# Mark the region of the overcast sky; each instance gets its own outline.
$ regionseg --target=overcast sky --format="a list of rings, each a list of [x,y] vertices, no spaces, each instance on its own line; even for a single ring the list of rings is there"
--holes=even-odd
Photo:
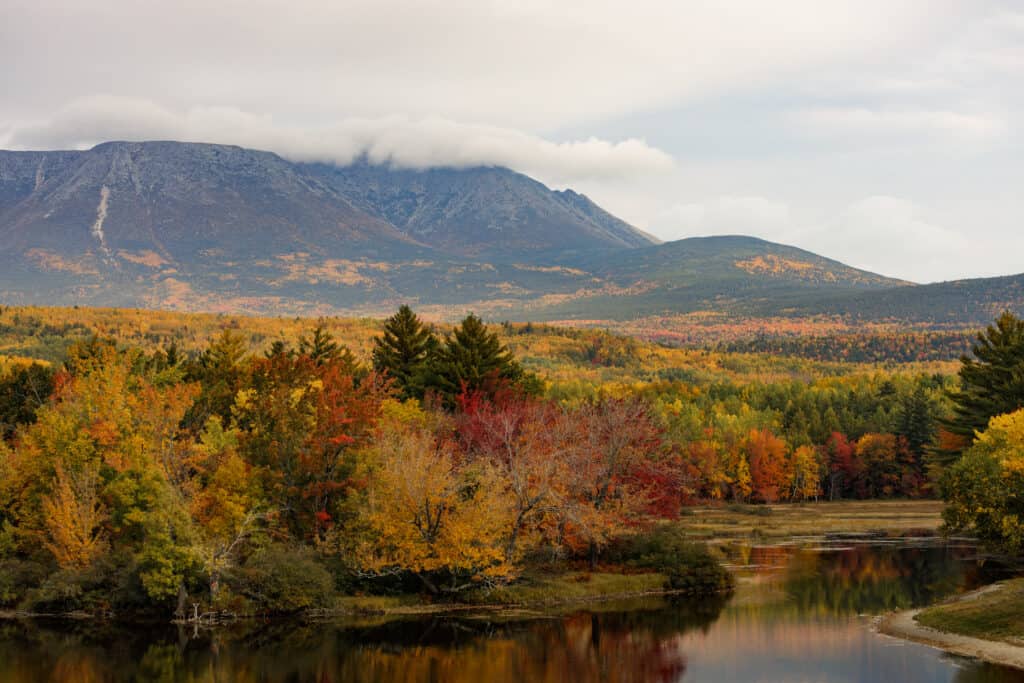
[[[790,243],[860,267],[918,282],[1024,272],[1024,2],[976,0],[627,1],[513,0],[226,1],[0,0],[0,147],[19,149],[81,148],[109,139],[179,139],[240,144],[275,151],[289,158],[347,162],[360,155],[403,166],[497,164],[509,166],[557,187],[574,187],[618,215],[666,240],[696,235],[739,233]]]

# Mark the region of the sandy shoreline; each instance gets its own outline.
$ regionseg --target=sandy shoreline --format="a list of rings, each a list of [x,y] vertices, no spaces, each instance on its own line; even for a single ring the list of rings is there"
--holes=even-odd
[[[923,609],[912,609],[891,614],[881,619],[877,626],[878,631],[883,634],[904,639],[937,648],[949,653],[1024,670],[1024,647],[1013,645],[1005,642],[982,639],[938,630],[922,625],[914,619]],[[968,601],[1002,588],[998,583],[961,596],[956,601]]]

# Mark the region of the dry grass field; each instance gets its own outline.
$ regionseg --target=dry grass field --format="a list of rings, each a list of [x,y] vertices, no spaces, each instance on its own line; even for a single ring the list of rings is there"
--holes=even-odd
[[[936,533],[941,524],[942,501],[930,500],[867,500],[748,506],[734,505],[690,508],[683,522],[694,537],[704,539],[759,538],[779,540],[792,537],[842,534],[883,533],[890,536]]]

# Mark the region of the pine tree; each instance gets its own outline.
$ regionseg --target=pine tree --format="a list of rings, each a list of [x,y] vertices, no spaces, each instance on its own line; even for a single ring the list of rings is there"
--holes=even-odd
[[[496,333],[490,332],[479,317],[469,314],[453,331],[439,350],[436,368],[438,376],[438,388],[450,398],[466,390],[475,391],[491,389],[502,380],[516,382],[524,373],[506,346],[501,343]]]
[[[919,383],[914,392],[902,399],[899,414],[896,434],[904,439],[908,449],[913,456],[916,464],[920,469],[923,463],[925,452],[935,435],[935,424],[925,387]]]
[[[374,339],[374,348],[372,354],[373,366],[376,371],[385,373],[394,379],[404,398],[422,398],[425,384],[430,384],[431,365],[438,347],[437,339],[412,310],[408,305],[402,305],[395,314],[385,321],[383,335]]]
[[[201,394],[184,418],[185,425],[196,434],[203,428],[209,417],[215,415],[227,422],[231,416],[231,409],[244,378],[248,361],[248,344],[241,334],[225,329],[198,358],[189,363],[186,369],[185,380],[192,382],[198,382],[201,386]]]
[[[299,340],[299,353],[309,357],[317,365],[322,365],[329,360],[338,359],[344,351],[320,322],[314,330],[312,339],[308,339],[303,335]]]
[[[972,349],[974,358],[963,355],[959,375],[961,387],[951,395],[954,405],[954,416],[944,424],[949,431],[973,441],[976,433],[984,431],[992,417],[1013,412],[1024,407],[1024,321],[1007,311],[978,336],[978,340]]]

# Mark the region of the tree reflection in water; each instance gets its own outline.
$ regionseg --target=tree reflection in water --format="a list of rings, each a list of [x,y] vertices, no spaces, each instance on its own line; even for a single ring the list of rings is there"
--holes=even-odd
[[[120,681],[239,681],[282,682],[389,681],[549,681],[668,682],[682,679],[686,669],[686,655],[678,645],[678,637],[685,632],[710,628],[726,602],[724,598],[694,602],[647,600],[623,611],[583,612],[566,616],[527,619],[449,618],[390,622],[374,626],[270,624],[240,626],[193,638],[190,629],[133,629],[43,626],[36,623],[8,623],[0,633],[0,680],[16,683],[44,680],[63,682]]]
[[[425,618],[373,623],[244,623],[195,636],[191,628],[129,628],[108,624],[47,624],[39,621],[0,623],[0,681],[78,683],[119,681],[283,683],[483,681],[604,682],[718,680],[954,681],[958,683],[1006,683],[1024,680],[1022,673],[995,667],[953,662],[926,648],[885,641],[870,632],[860,614],[927,603],[936,597],[978,584],[990,570],[975,562],[972,548],[934,545],[907,546],[860,546],[839,550],[755,547],[735,549],[735,561],[748,567],[736,598],[672,601],[648,599],[555,616],[489,615],[454,618]]]
[[[786,593],[800,612],[821,611],[836,614],[871,614],[927,605],[943,597],[987,583],[998,577],[1001,568],[973,561],[977,554],[975,548],[960,545],[921,544],[909,547],[893,545],[855,546],[834,552],[797,552],[789,564],[786,576]]]

